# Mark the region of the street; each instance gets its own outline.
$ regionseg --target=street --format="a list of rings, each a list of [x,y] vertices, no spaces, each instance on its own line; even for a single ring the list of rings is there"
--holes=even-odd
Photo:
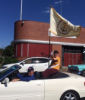
[[[85,98],[81,98],[83,99],[79,99],[81,100],[85,100]]]

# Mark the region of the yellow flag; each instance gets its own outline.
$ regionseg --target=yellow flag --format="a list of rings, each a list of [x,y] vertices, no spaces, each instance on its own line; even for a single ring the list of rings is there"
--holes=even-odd
[[[78,36],[80,35],[80,28],[81,30],[80,26],[76,26],[74,25],[64,18],[59,14],[56,12],[54,8],[51,8],[50,17],[50,27],[49,31],[51,32],[51,36],[53,33],[53,36],[61,36],[65,37]]]

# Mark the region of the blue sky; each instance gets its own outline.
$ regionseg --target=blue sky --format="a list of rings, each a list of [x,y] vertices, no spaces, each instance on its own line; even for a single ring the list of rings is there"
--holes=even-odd
[[[49,24],[49,9],[50,5],[54,7],[58,13],[62,14],[63,17],[67,19],[72,23],[75,25],[82,25],[80,26],[85,27],[85,0],[62,0],[62,2],[63,3],[58,3],[61,2],[61,0],[23,0],[23,20],[30,20],[44,22],[48,22]],[[9,45],[14,39],[14,22],[20,19],[20,0],[0,0],[0,48],[3,48]]]

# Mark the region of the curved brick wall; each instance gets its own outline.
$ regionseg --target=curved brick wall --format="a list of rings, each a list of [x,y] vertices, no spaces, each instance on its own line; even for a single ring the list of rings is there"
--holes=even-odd
[[[14,38],[15,40],[22,39],[28,39],[41,40],[48,40],[48,32],[49,24],[47,23],[38,22],[34,21],[19,21],[15,22],[15,27]]]

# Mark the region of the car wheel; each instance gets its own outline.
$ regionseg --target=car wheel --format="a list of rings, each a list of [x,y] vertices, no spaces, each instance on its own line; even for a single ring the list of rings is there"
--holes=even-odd
[[[80,99],[78,93],[77,93],[74,91],[68,91],[66,92],[62,95],[60,100],[79,100]]]
[[[82,73],[83,76],[85,76],[85,70],[83,70]]]

